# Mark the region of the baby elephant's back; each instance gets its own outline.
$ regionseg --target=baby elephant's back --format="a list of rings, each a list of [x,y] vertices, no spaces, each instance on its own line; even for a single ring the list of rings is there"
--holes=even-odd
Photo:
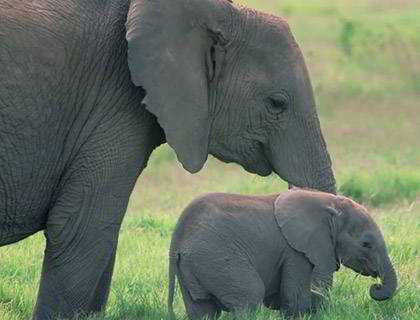
[[[268,240],[267,233],[274,232],[278,229],[273,215],[274,209],[274,202],[278,195],[262,196],[249,196],[221,193],[214,193],[205,195],[194,200],[184,211],[179,220],[172,238],[171,249],[171,253],[199,253],[206,254],[206,251],[211,252],[231,249],[236,251],[242,248],[248,252],[253,250],[253,246],[258,247],[263,242]]]

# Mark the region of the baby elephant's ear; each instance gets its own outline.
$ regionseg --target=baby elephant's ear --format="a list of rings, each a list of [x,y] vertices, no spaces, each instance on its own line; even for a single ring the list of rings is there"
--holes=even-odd
[[[297,251],[303,253],[314,266],[314,272],[320,276],[327,276],[338,269],[338,265],[335,252],[335,234],[334,219],[339,213],[332,205],[332,195],[322,193],[299,190],[300,191],[290,191],[280,195],[275,202],[275,217],[283,235],[290,246]]]

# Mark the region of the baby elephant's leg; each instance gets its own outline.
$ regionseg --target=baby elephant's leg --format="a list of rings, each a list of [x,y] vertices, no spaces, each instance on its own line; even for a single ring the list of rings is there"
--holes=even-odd
[[[192,297],[185,280],[189,277],[193,277],[189,269],[188,271],[189,266],[184,264],[178,272],[178,276],[179,284],[183,299],[187,315],[189,320],[216,320],[220,316],[221,310],[215,301],[208,299],[198,299],[194,300]]]
[[[187,315],[189,320],[216,320],[220,315],[221,311],[215,302],[211,300],[193,300],[188,290],[181,281],[180,283],[180,287],[184,302],[186,310]]]
[[[195,272],[204,288],[214,296],[223,307],[225,309],[236,314],[244,314],[242,313],[256,310],[263,302],[265,291],[265,287],[263,282],[253,266],[250,263],[248,259],[241,257],[230,257],[227,259],[210,261],[206,266],[198,265],[195,266]]]
[[[221,311],[213,301],[209,300],[200,300],[196,301],[191,301],[186,305],[188,318],[192,320],[216,320],[220,315]]]
[[[226,289],[224,294],[218,296],[219,299],[223,306],[227,307],[227,310],[234,313],[236,319],[242,319],[245,313],[253,313],[262,305],[265,293],[265,287],[263,282],[257,273],[253,270],[247,273],[243,273],[238,277],[234,278],[234,275],[231,275],[232,279],[228,282],[226,282]]]
[[[313,267],[305,256],[302,254],[293,250],[289,252],[288,256],[282,267],[282,272],[280,288],[281,302],[282,309],[284,309],[288,317],[296,317],[305,313],[312,311],[312,294],[311,289],[312,271]]]
[[[325,273],[321,274],[314,269],[312,275],[312,288],[311,301],[312,305],[311,309],[314,313],[322,306],[324,302],[329,290],[332,286],[333,280],[333,273]]]

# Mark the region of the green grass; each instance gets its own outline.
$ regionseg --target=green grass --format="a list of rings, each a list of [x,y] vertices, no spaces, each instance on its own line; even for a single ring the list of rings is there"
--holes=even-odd
[[[339,187],[339,192],[359,202],[376,206],[404,200],[410,203],[414,202],[417,196],[420,192],[420,171],[405,171],[401,170],[397,171],[389,170],[380,170],[382,171],[371,173],[366,172],[356,173],[351,173],[344,177],[343,182]]]
[[[414,0],[336,0],[241,0],[242,3],[287,17],[294,33],[304,52],[312,77],[324,134],[332,157],[340,191],[367,205],[383,231],[400,281],[398,293],[391,301],[378,303],[368,297],[368,287],[374,280],[356,276],[353,272],[343,269],[336,274],[335,284],[327,305],[318,315],[318,319],[339,320],[352,319],[411,320],[420,319],[420,98],[419,74],[420,70],[420,0]],[[164,319],[167,287],[167,253],[171,233],[182,209],[195,197],[203,193],[212,191],[258,194],[280,192],[288,186],[275,176],[263,178],[248,174],[236,165],[227,165],[210,158],[203,171],[193,176],[185,172],[176,161],[174,154],[166,145],[153,154],[148,167],[142,175],[133,193],[122,229],[117,259],[106,319]],[[27,320],[35,303],[44,246],[42,233],[16,244],[0,249],[0,320]],[[257,315],[247,317],[254,320],[279,319],[279,313],[261,309]],[[176,310],[180,320],[185,316],[182,302],[177,295]]]
[[[336,273],[335,284],[325,307],[319,314],[319,319],[385,319],[420,319],[420,307],[418,303],[420,295],[420,255],[420,207],[396,205],[390,207],[372,210],[372,214],[382,227],[400,283],[397,295],[389,302],[374,302],[368,295],[368,288],[375,281],[358,275],[344,267]],[[129,319],[147,319],[156,320],[165,318],[165,304],[167,292],[167,253],[171,233],[176,221],[176,215],[140,216],[131,213],[127,218],[122,229],[115,273],[106,319],[110,320]],[[31,239],[9,247],[3,248],[1,252],[0,285],[0,319],[28,319],[35,297],[42,254],[43,239],[40,234]],[[278,312],[261,309],[256,316],[243,317],[245,319],[280,319]],[[175,309],[181,320],[184,314],[183,303],[177,294]],[[231,319],[230,315],[225,314],[222,319]]]

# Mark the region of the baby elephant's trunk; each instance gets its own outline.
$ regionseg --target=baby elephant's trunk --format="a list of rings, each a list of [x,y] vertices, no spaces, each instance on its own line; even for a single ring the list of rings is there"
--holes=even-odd
[[[386,300],[392,297],[395,293],[397,286],[397,280],[396,273],[393,267],[387,254],[385,253],[384,257],[384,261],[380,271],[380,277],[382,284],[375,284],[371,286],[370,291],[370,296],[375,300],[379,301]]]

